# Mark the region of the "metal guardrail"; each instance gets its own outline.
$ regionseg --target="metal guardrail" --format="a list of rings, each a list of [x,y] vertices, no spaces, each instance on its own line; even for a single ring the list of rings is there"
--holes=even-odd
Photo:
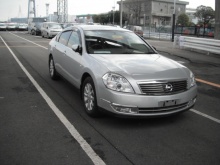
[[[175,45],[179,45],[180,48],[188,48],[200,50],[204,51],[208,53],[211,53],[220,54],[220,40],[210,39],[201,38],[189,37],[184,36],[180,36],[175,38]]]

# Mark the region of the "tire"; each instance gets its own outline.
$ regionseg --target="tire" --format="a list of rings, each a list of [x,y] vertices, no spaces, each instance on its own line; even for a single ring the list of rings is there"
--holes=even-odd
[[[95,89],[94,83],[91,77],[87,77],[84,81],[83,83],[82,90],[82,94],[84,107],[87,114],[92,117],[96,117],[100,116],[100,112],[97,105],[97,101]]]
[[[33,35],[37,34],[36,33],[35,30],[32,30],[31,33]]]
[[[52,80],[56,80],[59,79],[59,76],[55,68],[54,61],[52,56],[50,56],[49,59],[49,73]]]
[[[48,32],[47,34],[47,39],[50,39]]]

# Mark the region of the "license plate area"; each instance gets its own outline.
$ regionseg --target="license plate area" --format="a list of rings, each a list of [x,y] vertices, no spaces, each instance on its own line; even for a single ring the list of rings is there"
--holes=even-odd
[[[166,107],[178,105],[178,102],[180,101],[176,100],[165,100],[167,101],[163,101],[159,102],[159,107]]]

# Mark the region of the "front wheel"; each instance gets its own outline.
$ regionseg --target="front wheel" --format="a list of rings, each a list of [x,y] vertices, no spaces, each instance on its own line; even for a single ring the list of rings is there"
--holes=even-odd
[[[82,90],[84,107],[86,111],[87,114],[92,117],[97,117],[101,114],[100,113],[98,109],[96,95],[94,83],[91,77],[88,77],[84,80]]]
[[[51,79],[56,80],[59,78],[58,74],[55,68],[54,61],[52,56],[50,56],[49,61],[49,72]]]

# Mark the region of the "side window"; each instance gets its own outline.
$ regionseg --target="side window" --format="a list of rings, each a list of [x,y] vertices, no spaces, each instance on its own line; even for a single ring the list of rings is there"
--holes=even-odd
[[[61,34],[63,33],[61,32],[58,34],[57,35],[55,40],[58,42]]]
[[[71,49],[72,45],[78,44],[76,45],[81,45],[81,42],[79,33],[77,31],[73,31],[69,39],[68,43],[68,47],[70,47]]]
[[[64,31],[60,36],[58,42],[64,45],[67,45],[67,43],[69,39],[70,35],[72,31]]]

